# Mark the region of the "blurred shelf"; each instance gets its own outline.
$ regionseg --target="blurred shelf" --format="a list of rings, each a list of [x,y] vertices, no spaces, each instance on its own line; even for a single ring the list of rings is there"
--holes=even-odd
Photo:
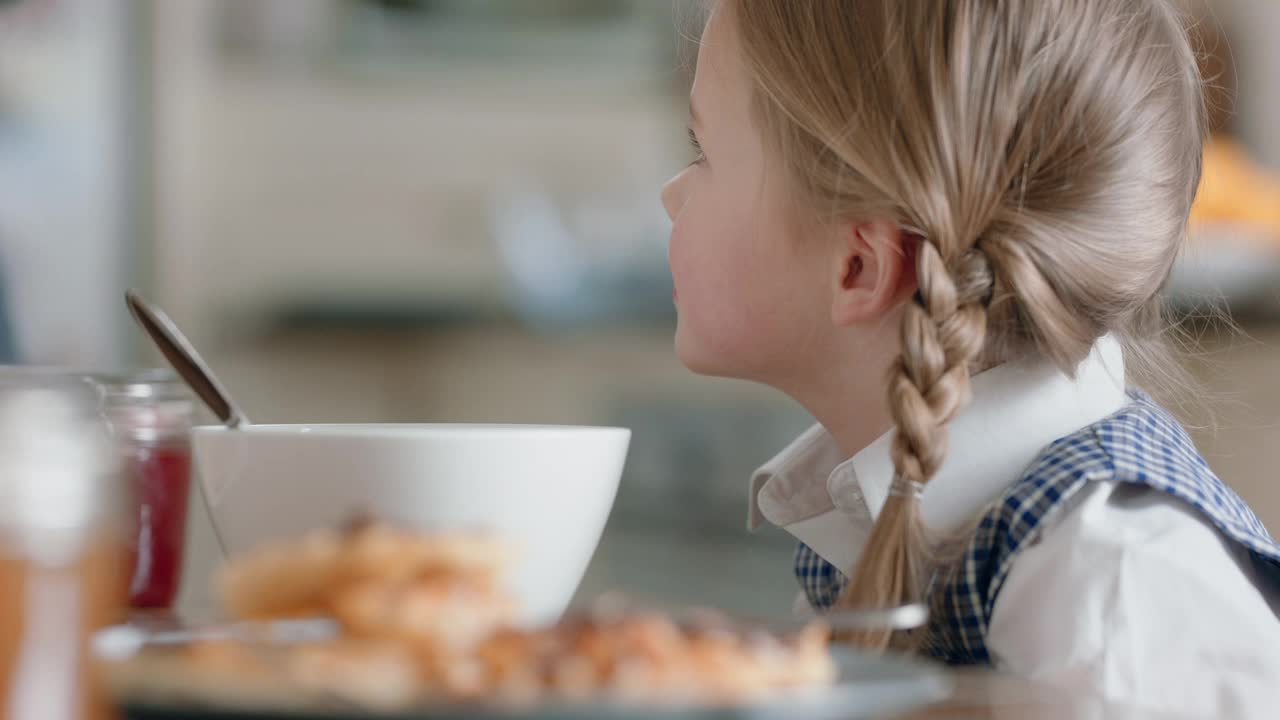
[[[469,0],[400,0],[393,2],[314,0],[302,4],[278,0],[259,0],[251,3],[225,3],[217,7],[216,59],[220,63],[254,67],[268,71],[298,72],[360,80],[416,83],[425,77],[495,74],[540,82],[553,76],[564,87],[590,87],[608,93],[622,85],[633,91],[664,86],[678,35],[671,28],[672,7],[649,0],[543,0],[536,2]]]
[[[328,298],[269,307],[253,313],[254,325],[274,333],[359,331],[366,332],[398,332],[427,334],[458,329],[472,329],[483,327],[540,333],[585,333],[601,330],[613,333],[651,328],[674,331],[675,310],[638,307],[633,311],[618,309],[608,314],[586,309],[580,314],[541,318],[529,316],[512,304],[481,304],[473,302],[399,301],[342,301]]]
[[[1247,227],[1222,224],[1197,228],[1189,245],[1175,264],[1165,293],[1176,306],[1192,310],[1205,307],[1224,306],[1233,314],[1268,319],[1280,320],[1280,239],[1265,236]]]

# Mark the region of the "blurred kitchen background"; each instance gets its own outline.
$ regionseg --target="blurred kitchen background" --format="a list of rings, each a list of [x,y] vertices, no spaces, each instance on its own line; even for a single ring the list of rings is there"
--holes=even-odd
[[[720,604],[747,610],[785,612],[794,596],[790,541],[779,531],[745,532],[747,476],[809,422],[782,396],[747,384],[693,377],[670,352],[674,323],[659,186],[689,158],[683,132],[693,52],[690,0],[0,0],[0,361],[114,369],[156,363],[129,321],[120,296],[127,286],[140,287],[179,321],[256,421],[419,421],[619,424],[635,431],[619,501],[582,593],[618,588],[667,602]],[[1197,408],[1189,419],[1214,468],[1280,530],[1280,202],[1280,4],[1270,0],[1222,0],[1205,30],[1206,65],[1218,74],[1213,194],[1199,207],[1197,235],[1170,288],[1200,341],[1188,363],[1205,384],[1212,414]],[[201,612],[216,547],[195,493],[184,606]],[[1213,315],[1222,308],[1236,316],[1238,331]]]

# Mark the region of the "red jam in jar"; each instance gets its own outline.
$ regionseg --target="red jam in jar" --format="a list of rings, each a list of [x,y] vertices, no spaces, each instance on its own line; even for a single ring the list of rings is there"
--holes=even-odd
[[[190,432],[193,408],[191,396],[185,387],[170,372],[155,370],[132,375],[98,378],[103,400],[103,408],[122,458],[122,471],[127,488],[133,496],[126,527],[127,549],[130,560],[130,605],[136,609],[170,609],[179,590],[182,574],[191,470]]]

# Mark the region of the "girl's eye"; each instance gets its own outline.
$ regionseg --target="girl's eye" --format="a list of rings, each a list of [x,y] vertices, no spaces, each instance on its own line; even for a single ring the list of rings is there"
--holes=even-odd
[[[689,142],[695,154],[694,160],[689,164],[694,165],[699,165],[705,163],[706,157],[696,134],[692,128],[687,129]]]

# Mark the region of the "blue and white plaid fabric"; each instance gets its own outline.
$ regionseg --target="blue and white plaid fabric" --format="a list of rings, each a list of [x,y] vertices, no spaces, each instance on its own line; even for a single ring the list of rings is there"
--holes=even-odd
[[[1032,538],[1043,519],[1091,481],[1114,481],[1138,484],[1162,491],[1194,506],[1227,537],[1248,550],[1261,575],[1280,584],[1280,548],[1243,500],[1214,475],[1178,422],[1143,393],[1131,392],[1132,403],[1110,417],[1051,444],[1030,464],[1023,474],[984,514],[960,561],[938,572],[930,583],[929,598],[933,613],[923,646],[925,653],[950,664],[990,664],[984,640],[996,599],[1021,548]],[[847,582],[846,576],[802,543],[795,554],[795,572],[812,606],[820,611],[829,608]]]

